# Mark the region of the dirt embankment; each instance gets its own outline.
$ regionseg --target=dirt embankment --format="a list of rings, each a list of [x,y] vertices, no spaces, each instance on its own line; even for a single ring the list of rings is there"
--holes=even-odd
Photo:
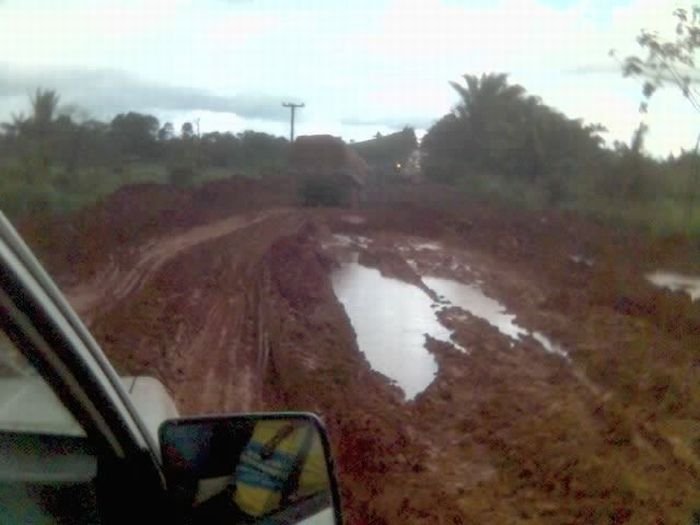
[[[234,179],[190,191],[147,186],[125,189],[95,208],[40,229],[41,221],[26,222],[24,229],[69,290],[109,356],[123,373],[156,375],[169,387],[184,414],[274,408],[316,411],[328,425],[336,453],[349,523],[685,523],[700,500],[700,388],[696,385],[700,363],[700,307],[685,296],[656,289],[644,280],[644,272],[659,268],[698,269],[692,247],[682,240],[655,241],[627,232],[615,232],[570,214],[503,211],[486,206],[433,209],[415,204],[436,198],[428,188],[412,188],[401,205],[385,205],[355,212],[287,209],[288,192]],[[360,262],[425,289],[420,274],[447,277],[465,283],[475,282],[517,315],[518,322],[555,340],[569,352],[569,361],[545,352],[531,336],[513,344],[487,322],[452,307],[438,314],[468,355],[433,339],[427,344],[440,366],[435,381],[412,403],[404,403],[400,391],[372,369],[358,347],[348,317],[333,292],[329,275],[338,262],[320,244],[330,232],[368,238],[372,246],[360,249]],[[407,239],[427,247],[405,249]]]
[[[94,205],[74,214],[65,216],[32,216],[19,221],[18,228],[51,271],[63,284],[74,285],[103,271],[111,265],[129,264],[138,254],[132,253],[150,240],[229,218],[231,215],[293,205],[296,199],[293,180],[277,177],[259,181],[243,177],[232,177],[228,179],[212,181],[192,189],[160,184],[142,184],[126,186]]]

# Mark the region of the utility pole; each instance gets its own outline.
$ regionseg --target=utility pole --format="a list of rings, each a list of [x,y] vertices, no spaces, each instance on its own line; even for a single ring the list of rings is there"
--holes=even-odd
[[[201,146],[200,123],[200,119],[199,117],[193,120],[195,124],[196,128],[196,133],[193,128],[194,135],[193,139],[193,143],[194,151],[193,149],[194,158],[194,162],[196,167],[201,167]]]
[[[294,135],[295,117],[296,109],[305,107],[304,103],[297,104],[289,102],[286,102],[281,105],[284,107],[290,108],[291,112],[290,133],[290,143],[294,143]]]

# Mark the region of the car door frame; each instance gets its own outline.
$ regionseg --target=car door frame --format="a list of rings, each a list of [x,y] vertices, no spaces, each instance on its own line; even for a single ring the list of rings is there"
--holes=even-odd
[[[159,450],[138,414],[114,369],[95,340],[14,228],[0,211],[0,325],[86,431],[103,463],[111,471],[102,493],[127,494],[142,518],[149,514],[163,519],[165,487]],[[110,515],[115,522],[129,518],[127,507],[115,497],[108,505]]]

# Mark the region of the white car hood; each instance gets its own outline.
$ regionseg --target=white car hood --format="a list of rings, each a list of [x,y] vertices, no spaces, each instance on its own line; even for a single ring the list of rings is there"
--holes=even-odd
[[[5,431],[34,432],[71,436],[83,436],[84,432],[78,423],[65,408],[42,378],[35,376],[17,378],[0,378],[0,429]],[[158,444],[158,428],[163,421],[180,416],[174,402],[163,385],[156,378],[145,376],[120,378],[124,387],[151,437]]]

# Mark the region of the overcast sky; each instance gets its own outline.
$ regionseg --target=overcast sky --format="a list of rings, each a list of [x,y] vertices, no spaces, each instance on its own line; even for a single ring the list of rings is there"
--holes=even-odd
[[[13,111],[27,110],[27,94],[38,86],[58,89],[63,104],[77,105],[93,117],[107,119],[124,110],[148,112],[178,125],[199,117],[202,131],[255,129],[282,135],[288,134],[288,114],[280,105],[282,101],[303,101],[307,105],[299,114],[298,133],[330,133],[357,141],[409,125],[423,130],[453,107],[458,98],[448,83],[466,73],[505,72],[532,93],[572,117],[601,123],[609,129],[606,139],[627,141],[642,117],[637,111],[641,92],[637,81],[621,78],[616,63],[607,53],[613,47],[623,55],[636,50],[634,39],[641,28],[669,29],[674,0],[308,0],[83,0],[0,0],[0,120],[6,120]],[[656,155],[693,147],[700,117],[676,91],[669,89],[655,96],[645,119],[651,127],[647,148]]]

